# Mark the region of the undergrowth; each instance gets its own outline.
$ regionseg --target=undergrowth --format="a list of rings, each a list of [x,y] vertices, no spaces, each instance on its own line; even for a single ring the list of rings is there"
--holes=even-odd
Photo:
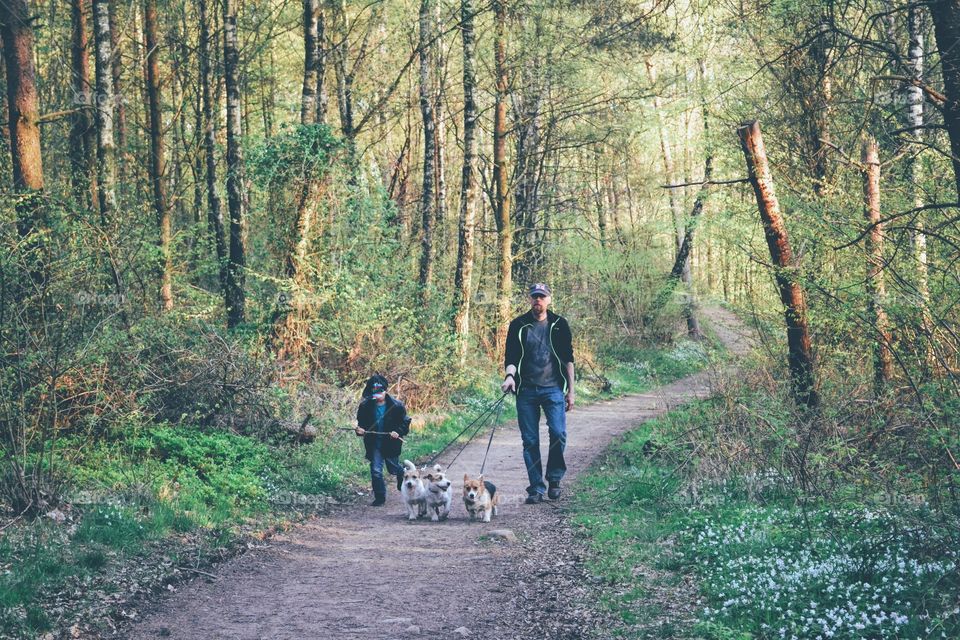
[[[10,526],[0,541],[0,636],[27,637],[64,626],[71,618],[71,606],[53,610],[50,601],[77,599],[70,592],[110,592],[117,574],[133,563],[152,563],[161,554],[172,568],[185,561],[180,556],[201,551],[212,557],[246,535],[322,510],[326,504],[369,491],[369,474],[360,439],[339,427],[352,426],[354,403],[346,397],[337,408],[315,418],[319,433],[313,442],[299,443],[284,435],[270,437],[188,424],[140,424],[117,437],[92,442],[80,437],[61,443],[71,454],[71,489],[50,515]],[[684,341],[671,348],[621,349],[602,352],[590,369],[582,366],[577,386],[579,403],[643,390],[694,372],[706,363],[708,346]],[[447,412],[416,423],[403,448],[403,457],[422,461],[436,452],[500,396],[494,379],[482,388],[475,385],[458,390],[448,399]],[[515,404],[508,398],[499,417],[502,422],[515,419]],[[80,610],[76,600],[72,612]]]
[[[874,452],[845,448],[843,453],[873,467],[871,476],[856,468],[835,470],[837,440],[822,435],[813,444],[803,468],[794,463],[769,464],[790,456],[795,443],[776,443],[797,427],[782,407],[777,411],[775,394],[752,393],[748,381],[741,381],[735,401],[727,394],[689,405],[629,431],[579,480],[574,507],[575,519],[590,547],[590,570],[603,585],[603,605],[621,614],[626,636],[648,638],[693,637],[719,639],[782,638],[796,640],[960,637],[960,519],[940,502],[931,502],[907,464],[890,462],[891,441]],[[901,470],[901,477],[877,484],[878,462]],[[747,440],[748,425],[736,422],[746,414],[755,417],[749,427],[764,434]],[[683,576],[692,577],[697,587],[690,587]],[[816,494],[809,487],[830,488]]]

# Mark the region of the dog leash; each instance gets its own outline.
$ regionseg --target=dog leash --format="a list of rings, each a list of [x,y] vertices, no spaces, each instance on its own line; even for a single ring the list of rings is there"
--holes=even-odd
[[[472,441],[487,424],[487,420],[482,420],[479,424],[474,432],[464,443],[456,455],[446,466],[449,468]],[[497,410],[497,417],[499,417],[506,394],[505,392],[489,409],[482,414],[486,418],[493,417],[493,412]],[[432,459],[427,465],[428,467],[434,463]]]
[[[499,404],[496,417],[494,420],[487,446],[480,469],[479,475],[482,476],[492,443],[496,429],[500,421],[503,405],[503,397],[502,397]]]
[[[494,411],[500,409],[507,394],[505,391],[502,396],[491,404],[484,408],[476,418],[467,425],[434,455],[426,464],[427,467],[432,466],[440,456],[444,454],[459,438],[471,428],[479,423],[481,424],[468,439],[455,458],[459,456],[462,451],[479,432],[485,425],[484,418],[490,417]]]
[[[389,432],[382,432],[366,430],[364,436],[369,434],[374,435],[380,435],[389,436]],[[348,431],[355,432],[356,429],[353,427],[338,427],[337,430],[342,431]],[[402,437],[398,436],[396,439],[404,443],[407,441]]]

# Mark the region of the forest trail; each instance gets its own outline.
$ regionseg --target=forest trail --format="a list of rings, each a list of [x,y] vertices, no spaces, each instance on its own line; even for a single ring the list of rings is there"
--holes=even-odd
[[[199,639],[308,638],[366,639],[411,638],[523,638],[535,630],[519,611],[532,605],[538,616],[536,635],[558,638],[589,637],[597,630],[589,612],[590,603],[577,603],[570,593],[538,592],[537,585],[517,578],[517,568],[536,558],[559,558],[554,566],[541,567],[548,572],[577,563],[562,558],[568,549],[544,549],[542,545],[563,545],[563,535],[551,536],[551,528],[565,519],[564,501],[523,506],[526,483],[519,434],[514,421],[499,427],[486,464],[486,476],[496,483],[502,496],[500,513],[490,524],[470,522],[463,506],[461,492],[463,473],[478,474],[488,439],[479,435],[447,471],[454,482],[454,507],[447,522],[407,521],[398,492],[392,490],[383,509],[355,504],[337,506],[331,514],[317,518],[271,539],[268,544],[231,560],[216,570],[217,580],[199,577],[159,603],[122,636],[140,639],[162,637]],[[707,370],[651,391],[577,408],[568,415],[568,435],[566,488],[618,434],[690,400],[708,395],[717,371]],[[724,309],[710,308],[703,311],[709,326],[735,356],[750,351],[749,335],[736,318]],[[489,540],[483,535],[494,529],[509,529],[519,537],[515,543]],[[440,458],[443,465],[455,455],[457,447]],[[542,447],[546,449],[546,426],[541,424]]]

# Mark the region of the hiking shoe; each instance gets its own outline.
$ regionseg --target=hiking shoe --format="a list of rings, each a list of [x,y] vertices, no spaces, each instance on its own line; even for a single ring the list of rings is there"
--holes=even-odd
[[[560,498],[561,492],[559,483],[550,483],[550,486],[548,490],[548,498],[551,500],[556,500]]]
[[[525,501],[525,504],[537,504],[543,502],[543,494],[539,493],[535,493],[528,496]]]
[[[383,496],[376,496],[374,501],[370,503],[370,506],[375,507],[383,506],[385,503],[385,497]]]

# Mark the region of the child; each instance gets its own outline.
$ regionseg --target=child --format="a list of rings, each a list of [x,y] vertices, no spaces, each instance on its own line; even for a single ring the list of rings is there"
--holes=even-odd
[[[410,420],[402,403],[386,393],[387,379],[376,373],[367,380],[357,412],[357,435],[364,438],[365,456],[370,463],[372,487],[375,499],[370,506],[381,506],[385,503],[386,489],[382,466],[386,464],[387,470],[397,478],[397,489],[400,490],[404,471],[399,461],[402,444],[399,439],[408,433]]]

